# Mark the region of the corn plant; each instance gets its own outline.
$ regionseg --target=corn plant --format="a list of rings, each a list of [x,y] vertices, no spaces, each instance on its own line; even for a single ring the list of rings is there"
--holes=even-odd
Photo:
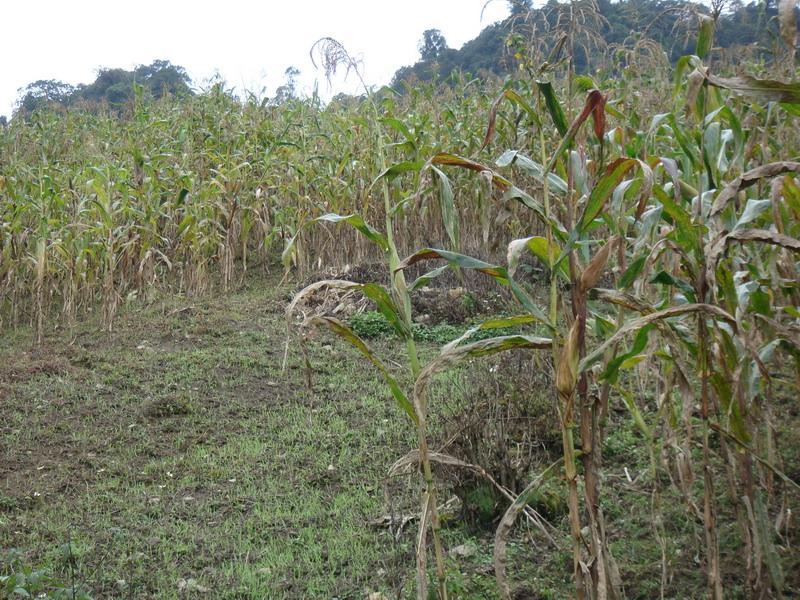
[[[757,242],[774,246],[775,271],[796,276],[797,265],[787,252],[797,252],[798,239],[783,234],[796,183],[790,176],[773,185],[771,200],[749,200],[738,212],[730,206],[743,190],[767,178],[798,171],[798,163],[787,161],[768,164],[742,173],[745,140],[737,115],[724,103],[719,88],[753,97],[782,101],[791,112],[796,86],[750,78],[724,79],[710,75],[697,56],[682,61],[694,66],[686,96],[699,130],[684,132],[676,116],[656,117],[668,121],[684,155],[684,173],[670,157],[616,158],[604,167],[606,136],[606,96],[592,89],[581,112],[567,129],[547,86],[540,86],[556,127],[564,134],[560,144],[544,167],[521,154],[505,153],[498,165],[518,164],[543,184],[543,203],[539,203],[486,166],[448,155],[438,155],[435,161],[487,174],[506,191],[503,199],[518,198],[539,216],[547,234],[516,240],[509,245],[507,269],[463,255],[431,248],[422,249],[401,263],[400,269],[428,259],[446,259],[451,265],[479,270],[511,286],[531,317],[552,330],[557,404],[562,426],[564,473],[567,483],[573,550],[573,572],[577,597],[619,597],[623,584],[607,545],[605,520],[600,507],[603,430],[611,389],[617,390],[642,431],[652,439],[651,432],[629,391],[619,387],[619,372],[642,361],[652,331],[665,347],[658,355],[670,386],[676,382],[700,404],[704,508],[695,511],[704,523],[709,594],[715,598],[723,595],[717,520],[718,516],[710,439],[712,432],[719,434],[732,495],[742,529],[750,592],[760,596],[769,584],[780,593],[783,578],[764,519],[767,511],[753,485],[755,462],[785,481],[785,475],[746,442],[752,438],[753,416],[761,413],[758,382],[770,379],[763,362],[781,344],[796,353],[795,342],[761,339],[737,316],[746,313],[747,289],[762,290],[755,281],[737,289],[750,275],[724,273],[729,286],[724,290],[714,281],[721,257],[737,242]],[[528,249],[548,267],[551,279],[550,310],[534,306],[511,277],[521,251]],[[589,115],[593,117],[597,151],[594,173],[588,167],[587,156],[569,148]],[[498,530],[496,572],[502,589],[509,595],[505,574],[504,539],[522,503],[515,502]],[[616,258],[616,290],[595,289],[609,262]],[[772,208],[779,217],[775,231],[746,227]],[[591,319],[600,338],[596,348],[587,348],[587,324]],[[661,301],[653,304],[651,287],[676,289],[677,295],[660,293]],[[559,277],[569,282],[570,302],[558,295]],[[698,50],[710,47],[709,30],[701,29]],[[623,352],[619,346],[631,332],[638,332],[631,348]],[[579,499],[577,458],[583,466],[583,497]],[[562,159],[567,181],[551,175]],[[552,210],[551,187],[560,192],[558,211]],[[520,106],[523,101],[507,90],[501,96]],[[614,317],[606,313],[602,304],[619,307]],[[691,465],[683,462],[684,479],[691,479]],[[736,310],[720,299],[740,299]],[[579,426],[580,454],[575,449],[575,431]],[[671,403],[671,390],[666,390],[661,405]],[[687,462],[691,441],[682,442]],[[486,140],[494,134],[493,112]],[[656,471],[655,453],[651,447],[651,468]],[[667,236],[654,240],[657,226]],[[772,314],[761,295],[761,309]],[[598,392],[589,394],[590,377]],[[663,549],[663,531],[655,527]],[[662,591],[666,576],[666,562],[662,569]],[[735,453],[727,448],[731,442],[738,447]],[[743,483],[746,495],[737,497]],[[590,309],[589,299],[600,301]]]
[[[124,304],[166,293],[193,295],[235,289],[247,274],[274,261],[279,247],[300,278],[324,265],[339,267],[380,260],[388,271],[388,285],[326,280],[304,289],[289,306],[288,321],[305,335],[319,325],[343,337],[376,366],[418,435],[418,447],[403,463],[420,463],[424,486],[417,551],[417,592],[424,597],[428,584],[428,536],[432,537],[438,594],[444,598],[446,585],[434,475],[437,462],[484,472],[430,449],[428,390],[439,372],[472,359],[515,348],[549,352],[553,366],[552,410],[561,418],[561,458],[542,473],[532,473],[528,488],[505,493],[511,504],[495,534],[495,570],[502,592],[512,594],[506,547],[527,499],[548,475],[564,477],[576,597],[623,597],[625,586],[607,541],[614,526],[603,513],[606,433],[613,404],[622,406],[640,431],[649,460],[653,535],[660,550],[661,595],[666,597],[674,548],[664,516],[664,497],[677,494],[686,509],[688,523],[702,529],[702,574],[712,598],[732,594],[719,532],[736,531],[744,594],[755,597],[790,595],[780,550],[789,544],[775,531],[788,525],[798,486],[780,460],[781,390],[799,388],[800,292],[797,285],[800,209],[797,134],[800,111],[792,1],[782,1],[779,18],[782,47],[775,60],[731,77],[714,44],[714,19],[698,15],[696,50],[671,68],[660,47],[640,36],[608,51],[625,66],[604,62],[591,77],[574,72],[574,53],[603,51],[594,3],[572,2],[518,23],[509,44],[521,69],[506,81],[456,76],[446,82],[409,85],[402,94],[382,89],[323,105],[316,97],[275,102],[237,99],[220,83],[183,102],[146,99],[141,92],[123,114],[72,108],[61,113],[43,110],[0,129],[0,326],[30,326],[36,343],[42,343],[54,318],[71,328],[98,307],[101,325],[110,336]],[[490,320],[446,346],[428,365],[420,363],[412,326],[411,294],[451,267],[493,277],[521,307],[517,316]],[[406,345],[407,369],[400,375],[340,321],[326,314],[301,314],[311,294],[358,292],[370,299]],[[324,68],[359,69],[341,45],[326,39],[314,51]],[[545,275],[543,300],[517,276],[525,255],[539,262]],[[534,325],[541,336],[502,336],[473,342],[473,333]],[[448,262],[409,282],[408,269],[435,260]]]
[[[297,294],[287,309],[287,320],[290,327],[305,297],[323,290],[357,290],[375,303],[379,310],[406,344],[409,372],[417,380],[411,395],[403,391],[399,382],[386,366],[365,343],[346,325],[333,317],[321,315],[307,315],[299,325],[303,330],[313,326],[324,326],[340,336],[361,352],[381,373],[398,405],[408,416],[417,430],[419,446],[416,456],[419,460],[425,485],[422,497],[420,526],[417,544],[417,593],[419,598],[427,598],[427,532],[430,527],[433,539],[438,597],[448,598],[436,492],[431,462],[443,459],[438,455],[433,458],[428,446],[426,386],[435,374],[467,358],[487,355],[513,348],[546,348],[550,346],[550,339],[518,335],[493,338],[472,344],[451,348],[423,368],[420,364],[412,327],[410,293],[441,273],[441,269],[423,275],[408,286],[404,276],[405,265],[401,265],[394,236],[396,231],[395,216],[409,202],[406,198],[393,205],[389,183],[402,172],[416,172],[415,181],[419,183],[421,173],[430,170],[438,180],[441,197],[441,214],[451,243],[458,245],[458,229],[455,220],[451,182],[438,167],[458,157],[439,156],[422,165],[414,161],[405,161],[387,168],[380,128],[376,135],[381,170],[372,187],[379,186],[384,201],[385,233],[374,229],[358,214],[347,215],[325,214],[308,223],[328,222],[349,224],[382,250],[390,275],[390,289],[374,283],[362,284],[337,280],[325,280],[307,286]],[[323,55],[328,71],[341,63],[358,72],[355,63],[339,44],[331,40],[324,40]],[[406,125],[395,119],[383,119],[383,123],[402,134],[411,150],[416,151],[418,142]],[[295,247],[292,239],[283,255],[288,265]],[[375,106],[375,123],[381,122]]]

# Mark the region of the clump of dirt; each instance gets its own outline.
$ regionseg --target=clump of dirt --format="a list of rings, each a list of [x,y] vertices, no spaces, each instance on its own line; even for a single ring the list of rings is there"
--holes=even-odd
[[[506,307],[506,300],[497,292],[475,292],[462,287],[456,287],[447,289],[425,287],[412,294],[412,307],[416,322],[425,325],[436,325],[442,323],[457,325],[470,321],[479,315],[500,312]]]
[[[143,413],[146,417],[154,419],[189,415],[192,411],[191,403],[187,398],[176,396],[170,396],[153,400],[145,404],[143,408]]]
[[[0,363],[0,382],[9,384],[26,381],[31,378],[39,375],[52,376],[63,376],[75,369],[68,359],[63,356],[48,354],[44,349],[34,352],[23,352]]]
[[[466,271],[457,272],[449,270],[431,279],[423,286],[411,293],[412,309],[415,321],[426,326],[443,323],[462,324],[481,314],[503,311],[510,300],[507,291],[488,276]],[[303,299],[303,308],[316,314],[326,314],[347,319],[354,314],[375,309],[374,304],[356,292],[328,288],[310,294]],[[385,266],[378,263],[368,263],[340,269],[329,269],[316,272],[310,276],[295,290],[295,294],[307,286],[323,280],[333,279],[350,281],[356,283],[377,283],[385,286],[389,284],[389,276]],[[428,272],[423,265],[414,265],[406,271],[406,281],[410,284],[418,277]]]

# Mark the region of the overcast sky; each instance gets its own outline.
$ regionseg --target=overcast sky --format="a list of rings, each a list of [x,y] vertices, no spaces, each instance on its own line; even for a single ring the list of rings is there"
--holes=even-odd
[[[197,86],[217,72],[232,86],[260,93],[265,86],[268,96],[285,80],[284,72],[290,65],[300,69],[300,91],[310,93],[317,78],[323,95],[355,90],[355,81],[335,81],[331,90],[323,75],[315,70],[309,58],[309,49],[318,38],[329,35],[340,41],[351,54],[363,60],[363,74],[369,85],[387,84],[396,69],[418,60],[417,45],[425,29],[440,29],[451,47],[457,48],[477,35],[483,27],[507,16],[507,2],[498,0],[420,0],[264,0],[260,1],[150,0],[11,0],[2,4],[3,29],[0,44],[3,66],[0,72],[0,114],[10,115],[20,87],[40,79],[57,79],[73,84],[92,82],[100,67],[119,67],[128,69],[160,58],[185,67]]]

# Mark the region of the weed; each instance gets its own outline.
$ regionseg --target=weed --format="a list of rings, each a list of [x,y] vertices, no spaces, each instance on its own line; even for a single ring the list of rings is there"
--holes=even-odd
[[[384,338],[395,334],[394,329],[382,314],[377,311],[365,311],[351,316],[349,320],[349,324],[353,331],[359,336],[366,339],[375,338]]]

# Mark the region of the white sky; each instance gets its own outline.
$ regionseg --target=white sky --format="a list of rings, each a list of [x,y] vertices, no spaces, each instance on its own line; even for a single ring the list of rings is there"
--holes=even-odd
[[[418,58],[417,45],[425,29],[441,29],[450,47],[457,48],[476,36],[483,27],[507,16],[507,2],[499,0],[427,0],[277,0],[212,2],[205,0],[9,0],[2,3],[2,31],[0,48],[3,64],[0,74],[0,114],[11,114],[20,88],[39,79],[57,79],[73,84],[93,82],[99,67],[130,69],[160,58],[185,67],[197,86],[218,71],[230,86],[259,93],[265,87],[268,96],[285,81],[284,72],[290,65],[300,69],[299,91],[310,93],[317,78],[322,96],[357,90],[353,76],[347,82],[335,81],[330,89],[322,73],[315,71],[308,54],[315,40],[327,35],[340,41],[352,55],[363,60],[363,76],[369,85],[387,84],[398,67],[415,63]]]

